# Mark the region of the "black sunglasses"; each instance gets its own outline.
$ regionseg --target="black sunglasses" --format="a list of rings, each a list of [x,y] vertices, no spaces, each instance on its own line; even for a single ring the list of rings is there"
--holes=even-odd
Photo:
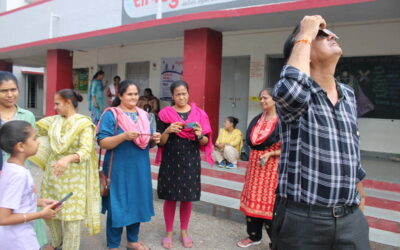
[[[325,37],[323,38],[331,36],[333,36],[337,41],[339,38],[336,34],[331,31],[327,29],[320,29],[317,34],[317,37]]]

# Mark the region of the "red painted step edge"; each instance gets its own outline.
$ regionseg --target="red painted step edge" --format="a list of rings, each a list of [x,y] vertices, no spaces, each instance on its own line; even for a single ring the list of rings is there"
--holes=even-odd
[[[391,221],[383,219],[366,216],[366,218],[370,227],[374,228],[399,234],[400,232],[400,224],[399,222]]]
[[[245,179],[245,176],[241,174],[231,173],[230,172],[214,170],[215,169],[202,168],[201,170],[201,174],[205,176],[217,178],[230,181],[234,181],[242,183],[244,183]],[[160,166],[156,164],[154,160],[151,160],[151,164],[155,166]]]
[[[367,180],[363,180],[362,182],[365,188],[371,188],[380,190],[393,192],[400,193],[400,184],[388,182],[379,181],[375,180],[365,179]]]
[[[400,202],[398,201],[388,200],[380,198],[367,196],[365,205],[371,207],[379,208],[394,211],[400,212]]]

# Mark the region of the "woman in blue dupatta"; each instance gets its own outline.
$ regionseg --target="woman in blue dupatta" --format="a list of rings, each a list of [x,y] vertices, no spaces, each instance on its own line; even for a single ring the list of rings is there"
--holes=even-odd
[[[102,81],[104,77],[104,71],[99,70],[101,71],[96,72],[90,84],[88,92],[89,110],[91,113],[91,117],[94,124],[97,124],[104,109],[104,105],[103,96],[104,87]]]
[[[136,106],[139,98],[139,89],[133,81],[127,80],[122,82],[119,88],[118,95],[114,101],[111,108],[106,109],[98,125],[97,132],[97,138],[101,147],[107,149],[104,161],[104,169],[100,174],[110,179],[109,183],[109,193],[108,197],[103,198],[103,213],[107,212],[107,247],[110,249],[118,249],[120,245],[122,230],[126,227],[128,245],[128,249],[143,250],[148,250],[149,248],[138,241],[140,223],[150,221],[154,214],[149,149],[159,143],[161,137],[159,133],[155,133],[151,127],[150,117],[148,113]],[[108,176],[110,166],[111,167],[110,176]]]

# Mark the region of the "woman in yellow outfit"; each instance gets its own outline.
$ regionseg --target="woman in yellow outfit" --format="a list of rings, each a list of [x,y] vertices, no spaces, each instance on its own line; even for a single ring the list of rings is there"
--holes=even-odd
[[[59,200],[72,191],[74,195],[63,204],[64,208],[54,219],[45,221],[50,229],[51,245],[54,249],[61,248],[68,250],[78,250],[80,243],[80,235],[81,223],[84,219],[90,235],[100,233],[100,197],[97,159],[95,148],[95,127],[89,117],[76,113],[76,108],[83,98],[80,94],[70,89],[63,89],[55,94],[55,108],[58,115],[43,118],[37,122],[38,132],[41,142],[38,153],[30,159],[32,161],[44,170],[44,175],[41,188],[41,196]]]
[[[235,128],[239,121],[237,118],[236,118],[230,116],[224,119],[224,127],[219,130],[219,134],[216,142],[213,154],[213,159],[217,162],[219,167],[224,167],[230,169],[237,168],[237,160],[239,159],[242,146],[243,146],[243,136],[240,130]]]

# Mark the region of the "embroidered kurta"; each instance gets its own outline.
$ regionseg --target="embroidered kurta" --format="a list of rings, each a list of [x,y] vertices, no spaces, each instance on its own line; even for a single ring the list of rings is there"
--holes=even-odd
[[[57,200],[61,199],[68,193],[73,192],[73,196],[63,203],[64,209],[54,218],[65,221],[85,220],[91,235],[100,232],[100,196],[97,160],[95,148],[95,128],[89,117],[78,114],[76,114],[66,119],[58,115],[44,118],[37,122],[39,138],[41,142],[38,153],[29,159],[44,170],[44,175],[41,187],[41,197]],[[61,158],[71,154],[78,154],[80,157],[80,163],[71,163],[66,169],[62,176],[56,177],[53,173],[51,165]]]
[[[273,210],[276,196],[275,193],[277,186],[279,157],[270,157],[263,167],[260,164],[260,157],[267,152],[280,150],[281,143],[277,141],[275,142],[269,138],[273,143],[271,146],[258,150],[252,149],[250,153],[249,161],[246,173],[244,185],[240,200],[240,210],[242,211],[248,216],[267,219],[272,219],[273,215]],[[261,144],[270,137],[275,136],[275,131],[278,120],[276,119],[269,121],[264,121],[264,117],[262,115],[253,129],[250,125],[249,130],[251,130],[251,136],[255,139],[259,138],[259,134],[263,134],[264,141],[256,141]]]

